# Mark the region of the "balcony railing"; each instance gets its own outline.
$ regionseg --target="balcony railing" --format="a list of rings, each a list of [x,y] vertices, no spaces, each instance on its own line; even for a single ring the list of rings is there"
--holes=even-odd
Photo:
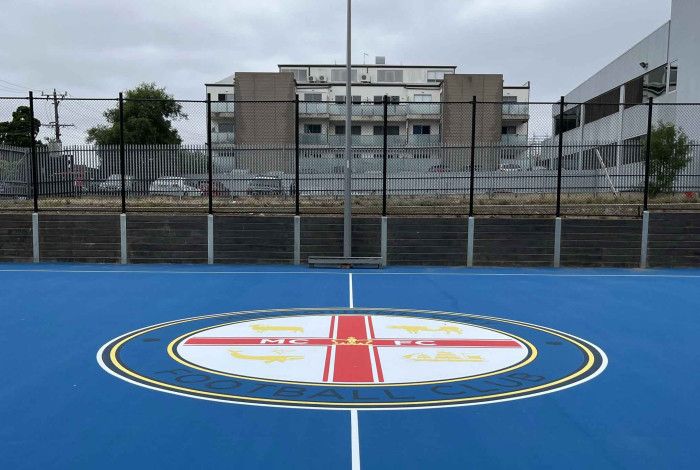
[[[387,144],[389,148],[406,147],[418,147],[435,146],[440,144],[440,135],[410,135],[391,135],[387,136]],[[345,135],[309,134],[300,134],[300,145],[319,145],[333,147],[344,147],[345,143]],[[352,145],[359,148],[364,147],[380,148],[383,147],[383,135],[352,135]]]
[[[387,108],[387,116],[428,115],[439,115],[441,111],[441,105],[438,103],[403,103],[399,104],[389,104]],[[299,109],[301,115],[318,115],[345,116],[346,112],[346,106],[342,103],[312,102],[300,102]],[[384,113],[383,104],[366,103],[358,104],[352,104],[352,116],[359,117],[382,117]]]
[[[234,143],[234,132],[212,132],[212,143],[222,144],[229,143]]]
[[[211,102],[211,112],[218,113],[234,113],[234,102],[220,101],[215,101]]]
[[[501,144],[507,146],[523,146],[527,145],[528,141],[528,135],[508,134],[503,134],[501,137]]]
[[[410,115],[439,115],[441,112],[441,103],[418,102],[420,103],[407,103],[407,113]]]
[[[503,115],[508,116],[529,116],[529,104],[525,103],[502,103],[502,111]]]
[[[440,135],[436,134],[430,135],[408,135],[407,144],[409,146],[415,146],[419,147],[439,145],[440,141]]]
[[[299,134],[299,143],[302,145],[328,145],[328,135],[318,133],[320,134]]]

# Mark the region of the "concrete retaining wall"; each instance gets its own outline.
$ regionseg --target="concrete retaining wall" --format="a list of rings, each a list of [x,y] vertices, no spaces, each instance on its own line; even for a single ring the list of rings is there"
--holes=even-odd
[[[700,214],[694,213],[679,213],[677,214],[652,214],[649,226],[649,266],[654,267],[700,267]]]
[[[0,261],[5,262],[27,262],[32,260],[32,222],[30,214],[16,214],[0,214]]]
[[[128,263],[293,263],[297,252],[303,265],[310,256],[343,256],[343,218],[335,216],[300,216],[299,244],[295,246],[295,218],[291,216],[261,216],[215,215],[210,226],[208,215],[127,214],[123,240],[119,214],[67,214],[41,213],[34,216],[39,231],[34,233],[32,214],[0,213],[0,261],[29,262],[37,255],[39,261],[93,262],[118,263],[122,258]],[[638,267],[643,264],[643,221],[639,219],[565,219],[561,221],[560,266]],[[475,266],[555,266],[555,220],[551,218],[477,218],[474,225],[473,258]],[[388,219],[386,235],[387,263],[393,265],[467,266],[468,219],[453,217],[401,217]],[[700,267],[700,213],[651,213],[649,219],[647,262],[650,267]],[[353,222],[353,256],[378,257],[382,254],[382,226],[380,217],[354,217]]]
[[[562,243],[561,266],[597,266],[620,267],[639,267],[642,235],[642,222],[638,219],[625,220],[611,219],[562,219]]]

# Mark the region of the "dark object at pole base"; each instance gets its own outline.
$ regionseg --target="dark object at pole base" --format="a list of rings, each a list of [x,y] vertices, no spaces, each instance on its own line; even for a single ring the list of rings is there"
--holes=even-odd
[[[308,265],[311,267],[336,267],[348,269],[354,267],[371,267],[382,268],[382,257],[328,257],[310,256],[308,259]]]

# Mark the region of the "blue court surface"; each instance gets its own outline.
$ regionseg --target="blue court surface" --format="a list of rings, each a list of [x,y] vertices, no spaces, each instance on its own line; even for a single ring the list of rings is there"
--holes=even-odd
[[[342,271],[284,267],[36,265],[0,265],[2,380],[0,387],[0,469],[212,468],[327,469],[698,468],[700,425],[700,356],[694,344],[700,336],[700,270],[399,269]]]

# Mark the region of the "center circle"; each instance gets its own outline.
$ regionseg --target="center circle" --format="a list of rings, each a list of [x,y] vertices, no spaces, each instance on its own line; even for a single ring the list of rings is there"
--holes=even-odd
[[[307,384],[380,386],[390,384],[417,383],[483,377],[506,370],[513,370],[527,362],[537,351],[526,341],[496,329],[448,321],[407,316],[374,315],[373,314],[301,315],[233,322],[196,331],[174,340],[169,349],[174,359],[187,366],[227,376],[278,382]]]
[[[586,340],[561,331],[512,319],[466,313],[411,309],[369,308],[290,308],[284,309],[240,311],[176,319],[121,334],[105,343],[97,353],[97,361],[104,370],[129,383],[171,394],[220,402],[272,406],[330,409],[398,409],[440,406],[467,406],[531,397],[566,389],[593,379],[606,368],[607,358],[601,349]]]

